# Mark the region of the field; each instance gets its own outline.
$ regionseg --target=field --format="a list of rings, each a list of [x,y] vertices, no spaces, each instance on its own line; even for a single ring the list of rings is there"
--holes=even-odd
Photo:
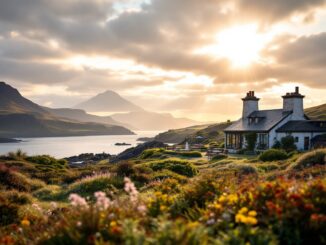
[[[0,244],[326,244],[326,239],[326,149],[304,153],[293,152],[286,155],[286,159],[269,161],[269,159],[256,156],[229,156],[221,155],[209,161],[197,151],[185,154],[159,149],[148,149],[136,158],[113,164],[103,161],[91,165],[72,169],[65,160],[60,160],[47,156],[27,156],[22,152],[11,153],[0,158]]]

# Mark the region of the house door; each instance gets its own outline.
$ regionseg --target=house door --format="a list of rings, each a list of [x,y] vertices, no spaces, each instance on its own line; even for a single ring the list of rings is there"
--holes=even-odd
[[[310,144],[310,138],[308,137],[304,137],[304,150],[309,150]]]

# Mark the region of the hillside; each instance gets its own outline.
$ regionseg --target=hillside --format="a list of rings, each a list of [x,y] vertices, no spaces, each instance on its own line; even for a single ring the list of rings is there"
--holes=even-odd
[[[313,120],[326,120],[326,104],[322,104],[324,105],[321,105],[305,109],[305,112],[308,117]]]
[[[1,81],[0,86],[0,136],[5,138],[8,137],[35,137],[70,136],[101,135],[123,135],[134,134],[129,129],[119,126],[89,122],[82,122],[62,117],[59,117],[51,113],[51,111],[44,108],[23,97],[18,91],[18,90]]]
[[[146,111],[138,111],[136,112],[122,113],[110,115],[113,119],[125,124],[129,124],[138,129],[139,130],[149,131],[162,130],[168,130],[174,128],[174,129],[179,128],[186,127],[198,124],[198,122],[190,119],[184,118],[176,118],[169,114],[158,113]]]
[[[53,108],[48,108],[44,107],[47,111],[56,116],[60,118],[75,120],[81,122],[90,122],[102,124],[106,124],[120,126],[125,127],[131,130],[132,130],[136,129],[131,125],[122,123],[115,120],[112,117],[108,116],[98,116],[86,113],[85,111],[80,109],[62,108],[55,109]]]
[[[222,142],[224,137],[223,130],[231,124],[229,123],[218,123],[220,124],[206,125],[202,125],[185,128],[173,130],[170,130],[166,132],[161,133],[154,137],[155,140],[160,141],[166,143],[182,143],[186,138],[189,143],[207,143],[211,140],[218,142]],[[198,138],[202,138],[199,141]]]
[[[20,151],[0,157],[0,244],[43,244],[213,244],[282,244],[289,245],[298,244],[324,244],[325,238],[326,150],[322,149],[317,152],[287,154],[286,159],[274,161],[268,160],[263,161],[257,156],[223,156],[217,160],[208,160],[198,152],[177,152],[161,149],[143,149],[133,157],[110,165],[106,159],[89,165],[71,167],[66,160],[61,160],[46,156],[28,156]]]
[[[97,95],[93,97],[88,100],[77,105],[73,108],[80,109],[82,109],[88,112],[123,112],[138,111],[142,111],[143,109],[142,108],[123,98],[117,93],[109,90],[105,92]]]

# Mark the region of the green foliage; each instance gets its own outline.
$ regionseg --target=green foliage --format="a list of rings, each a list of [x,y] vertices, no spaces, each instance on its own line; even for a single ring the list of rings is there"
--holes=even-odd
[[[14,189],[20,191],[24,191],[29,192],[41,188],[45,186],[45,183],[37,179],[32,179],[21,173],[15,171],[9,168],[4,165],[0,165],[0,184],[3,188],[8,189]]]
[[[320,150],[315,150],[304,154],[300,157],[298,158],[296,162],[295,162],[289,166],[289,169],[297,170],[301,170],[305,168],[311,167],[315,165],[325,165],[326,163],[326,149],[318,149]]]
[[[41,165],[50,167],[58,169],[62,169],[66,168],[68,163],[66,160],[62,159],[58,160],[48,155],[41,155],[39,156],[35,156],[27,157],[26,159],[27,161]]]
[[[14,204],[23,205],[32,203],[32,197],[30,194],[23,192],[19,192],[15,190],[10,190],[12,191],[6,191],[0,192],[1,197],[8,201],[9,202]]]
[[[96,192],[99,191],[109,191],[115,189],[115,188],[122,189],[124,185],[123,178],[123,177],[118,176],[114,176],[110,174],[97,174],[92,176],[86,177],[78,181],[77,181],[68,187],[68,189],[65,193],[66,197],[67,196],[72,193],[76,193],[84,197],[91,196]]]
[[[269,161],[283,160],[288,158],[288,154],[283,150],[275,149],[270,149],[265,151],[259,155],[259,160],[266,162]]]
[[[295,144],[295,140],[293,136],[289,135],[290,136],[283,137],[281,140],[281,148],[285,150],[286,152],[290,152],[296,150],[297,148]]]
[[[202,157],[201,153],[197,151],[189,151],[179,152],[166,150],[165,152],[164,150],[164,153],[169,155],[176,156],[191,158],[197,158]]]
[[[20,149],[19,149],[15,152],[9,152],[8,154],[8,158],[14,160],[24,160],[26,157],[27,156],[25,152],[24,152]]]
[[[245,137],[247,145],[246,147],[248,151],[253,151],[255,149],[257,138],[257,133],[251,132],[253,133],[249,133],[245,134]]]
[[[18,215],[19,205],[14,203],[12,203],[5,199],[4,197],[0,196],[0,225],[2,226],[10,224],[18,221]],[[1,243],[1,239],[0,241]]]
[[[157,171],[165,169],[169,170],[178,174],[183,175],[188,177],[192,177],[196,175],[198,171],[197,170],[190,162],[176,159],[165,159],[167,160],[162,160],[150,162],[148,165],[151,168],[155,171]]]
[[[118,176],[124,176],[128,177],[133,174],[135,173],[135,171],[134,164],[129,162],[121,162],[123,163],[119,163],[117,166],[116,172]]]
[[[229,157],[225,154],[220,153],[218,154],[217,154],[210,160],[214,161],[218,161],[223,159],[227,159],[225,158]]]
[[[180,157],[193,158],[197,158],[202,157],[201,153],[197,151],[179,151],[181,152],[169,150],[165,150],[161,148],[153,148],[155,149],[150,149],[146,150],[141,154],[140,159],[147,159],[151,158],[162,159],[166,158],[170,156]]]

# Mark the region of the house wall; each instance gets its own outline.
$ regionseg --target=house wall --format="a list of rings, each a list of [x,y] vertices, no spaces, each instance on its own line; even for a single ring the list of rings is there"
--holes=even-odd
[[[311,139],[318,135],[325,134],[323,133],[303,133],[297,132],[299,133],[290,133],[292,134],[284,133],[277,133],[277,136],[276,136],[279,141],[284,137],[287,137],[285,136],[290,135],[294,137],[298,137],[298,142],[295,143],[297,147],[298,150],[303,151],[304,149],[304,139],[305,137],[309,137],[310,144],[309,145],[309,150],[311,147]]]
[[[292,120],[292,114],[291,114],[282,121],[275,127],[269,132],[269,148],[273,148],[272,147],[276,142],[278,140],[278,136],[277,135],[276,130],[291,120]]]
[[[292,120],[303,120],[304,116],[303,102],[303,98],[284,98],[283,101],[283,110],[286,111],[292,111]]]
[[[258,110],[259,109],[258,106],[258,100],[244,100],[243,103],[243,109],[242,118],[246,118],[247,117],[253,112]]]

